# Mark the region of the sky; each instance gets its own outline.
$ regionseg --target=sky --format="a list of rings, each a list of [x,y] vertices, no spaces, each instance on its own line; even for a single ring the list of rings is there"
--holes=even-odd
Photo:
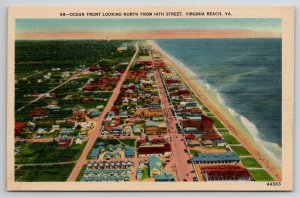
[[[281,19],[254,19],[239,19],[237,18],[233,19],[223,18],[221,19],[195,18],[193,19],[16,19],[16,39],[20,40],[55,39],[105,39],[108,37],[111,39],[150,39],[195,38],[276,38],[281,37]]]

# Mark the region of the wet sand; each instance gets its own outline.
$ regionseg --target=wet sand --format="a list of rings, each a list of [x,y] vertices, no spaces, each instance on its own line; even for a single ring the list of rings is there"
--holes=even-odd
[[[261,147],[258,143],[254,142],[238,124],[234,122],[229,120],[225,113],[213,103],[213,100],[209,98],[209,95],[205,93],[205,88],[200,84],[188,73],[173,60],[153,41],[149,41],[149,44],[151,44],[152,48],[160,52],[164,61],[173,67],[185,82],[191,89],[195,94],[205,105],[223,124],[230,132],[230,134],[234,136],[249,152],[265,169],[275,180],[280,181],[282,180],[282,175],[281,168],[274,163],[271,159]]]

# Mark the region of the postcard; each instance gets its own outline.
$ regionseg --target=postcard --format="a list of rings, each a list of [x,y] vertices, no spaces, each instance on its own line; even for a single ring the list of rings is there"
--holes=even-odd
[[[294,70],[294,7],[92,7],[13,7],[8,7],[8,46],[7,147],[7,190],[12,191],[289,191],[293,190]]]

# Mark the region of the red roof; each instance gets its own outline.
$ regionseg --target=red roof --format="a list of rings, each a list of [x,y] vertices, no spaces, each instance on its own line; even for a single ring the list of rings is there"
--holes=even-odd
[[[67,140],[61,141],[57,144],[61,147],[69,147],[71,145],[72,141],[71,139],[69,139]]]
[[[165,67],[166,65],[166,63],[162,61],[156,61],[155,64],[156,67]]]
[[[152,65],[154,63],[151,61],[141,61],[140,64],[145,65]]]
[[[93,72],[96,71],[100,70],[100,67],[95,65],[93,65],[89,67],[89,71]]]
[[[215,166],[206,166],[202,167],[202,171],[206,173],[210,179],[214,179],[214,178],[218,179],[223,178],[221,179],[238,178],[247,178],[251,177],[250,174],[247,169],[239,165],[217,165]]]
[[[177,79],[166,79],[165,82],[167,84],[174,84],[181,83],[181,80]]]
[[[93,98],[85,98],[81,100],[85,103],[89,103],[93,102]]]
[[[197,107],[193,107],[193,108],[186,109],[186,108],[181,110],[182,113],[202,113],[202,110],[201,109]]]
[[[96,87],[93,85],[87,84],[89,85],[85,85],[85,88],[84,86],[83,90],[88,91],[90,91],[94,89]]]
[[[193,134],[189,134],[191,133],[188,134],[184,137],[188,140],[190,140],[195,139],[195,135]]]
[[[166,139],[162,138],[154,138],[150,140],[150,143],[154,144],[161,143],[166,143]]]
[[[138,141],[137,139],[137,144],[138,146],[142,144],[147,143],[147,140],[145,139],[139,139]]]
[[[148,147],[139,147],[137,150],[138,154],[162,154],[166,152],[171,152],[171,147],[169,143],[167,143],[163,146],[165,147],[154,146]]]
[[[48,113],[42,108],[38,107],[36,108],[31,112],[28,114],[32,117],[39,117],[48,115]]]
[[[23,129],[25,128],[26,124],[25,122],[16,122],[15,125],[15,134],[16,136],[21,135]]]
[[[215,141],[216,140],[220,140],[223,138],[216,132],[208,132],[208,133],[201,135],[201,140],[210,140]]]
[[[187,89],[182,89],[178,90],[178,95],[190,95],[190,91]]]

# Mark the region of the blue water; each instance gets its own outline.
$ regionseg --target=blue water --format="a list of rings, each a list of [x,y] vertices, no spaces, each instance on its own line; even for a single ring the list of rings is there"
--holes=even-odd
[[[281,55],[281,39],[194,39],[190,40],[156,40],[155,42],[167,53],[182,63],[192,71],[201,82],[208,84],[212,91],[218,93],[223,103],[228,107],[235,111],[239,116],[244,118],[243,124],[248,125],[252,125],[253,132],[260,140],[270,143],[275,143],[277,147],[281,147],[282,136],[281,129],[281,85],[282,79],[281,66],[282,62]],[[271,152],[275,152],[274,148],[270,148]]]

